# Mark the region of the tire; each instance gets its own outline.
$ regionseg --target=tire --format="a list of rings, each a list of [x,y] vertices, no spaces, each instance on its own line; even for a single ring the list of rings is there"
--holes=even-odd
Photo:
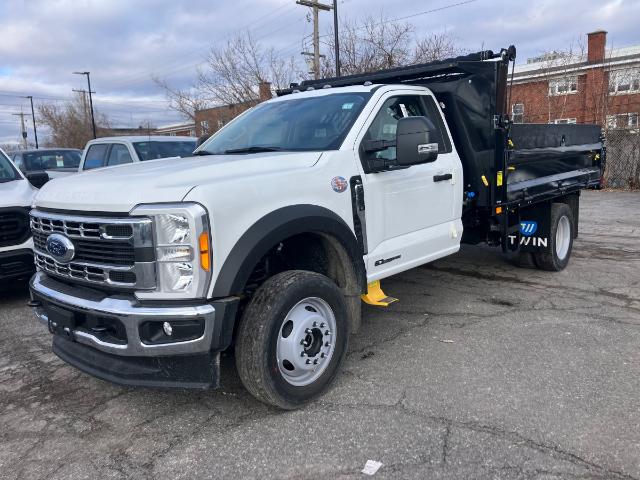
[[[549,246],[542,251],[534,253],[534,259],[536,264],[539,269],[550,271],[561,271],[566,267],[569,261],[571,254],[575,229],[574,218],[571,208],[567,204],[561,203],[552,203],[551,208]]]
[[[333,381],[345,356],[350,332],[350,324],[346,303],[342,293],[335,283],[325,276],[309,271],[294,270],[280,273],[268,279],[256,292],[243,313],[238,330],[235,353],[237,370],[244,386],[257,399],[269,405],[289,410],[298,408],[321,395]]]

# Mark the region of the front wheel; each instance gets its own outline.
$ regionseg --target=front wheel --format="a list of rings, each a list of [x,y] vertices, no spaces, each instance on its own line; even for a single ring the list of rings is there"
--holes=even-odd
[[[349,333],[349,321],[346,304],[342,293],[333,281],[323,275],[306,271],[287,271],[271,277],[257,290],[247,307],[240,321],[235,350],[237,369],[245,388],[260,401],[284,409],[295,409],[322,394],[335,377],[346,352]]]
[[[534,254],[535,264],[541,269],[551,271],[559,271],[563,269],[567,266],[571,254],[575,229],[573,212],[569,206],[563,203],[552,203],[551,208],[549,245],[544,251]]]

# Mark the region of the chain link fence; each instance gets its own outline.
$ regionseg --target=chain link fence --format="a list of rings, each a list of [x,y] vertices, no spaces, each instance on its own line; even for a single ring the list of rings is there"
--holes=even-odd
[[[611,129],[606,132],[606,144],[607,150],[605,171],[604,174],[604,186],[608,188],[630,190],[636,190],[640,189],[640,131],[637,129],[633,130]]]

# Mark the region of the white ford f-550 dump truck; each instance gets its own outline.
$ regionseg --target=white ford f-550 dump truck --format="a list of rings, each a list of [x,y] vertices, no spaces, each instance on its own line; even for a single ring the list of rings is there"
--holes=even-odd
[[[521,255],[545,270],[559,270],[566,267],[577,231],[579,189],[598,184],[603,155],[599,127],[578,125],[512,125],[507,115],[508,66],[515,57],[515,47],[495,53],[487,51],[438,62],[356,76],[301,83],[242,114],[199,147],[194,156],[181,161],[159,160],[85,173],[47,184],[38,195],[31,216],[37,271],[31,282],[32,303],[39,318],[53,334],[53,350],[63,360],[96,377],[127,385],[206,388],[219,386],[219,355],[233,345],[238,372],[246,388],[261,401],[283,408],[296,408],[323,392],[338,372],[350,335],[359,329],[361,300],[380,305],[389,303],[379,288],[379,280],[459,251],[461,242],[486,242]]]

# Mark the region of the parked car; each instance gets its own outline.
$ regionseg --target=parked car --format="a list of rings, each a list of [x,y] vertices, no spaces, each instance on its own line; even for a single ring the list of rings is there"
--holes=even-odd
[[[82,150],[67,148],[42,148],[44,149],[25,150],[13,152],[11,158],[16,166],[20,169],[35,186],[39,188],[50,179],[56,178],[63,175],[77,173],[82,155]],[[38,177],[29,175],[36,174],[45,174]]]
[[[80,164],[79,171],[85,171],[98,168],[172,157],[184,157],[191,156],[196,147],[197,139],[193,137],[173,136],[120,136],[118,137],[105,137],[89,141],[85,147]]]
[[[182,160],[178,169],[173,161],[161,160],[149,165],[129,165],[50,182],[38,194],[31,214],[38,272],[32,277],[31,292],[36,314],[53,335],[53,350],[61,359],[94,376],[127,385],[204,388],[220,385],[220,353],[233,346],[239,376],[250,393],[265,403],[287,409],[297,408],[321,394],[335,378],[346,353],[349,336],[361,327],[361,301],[383,308],[393,301],[382,292],[380,280],[458,252],[462,243],[486,243],[529,258],[538,269],[558,272],[567,266],[578,231],[579,194],[584,188],[598,183],[603,152],[599,125],[546,125],[512,124],[507,112],[508,68],[515,59],[515,46],[498,52],[484,51],[438,62],[352,76],[304,82],[238,116],[198,148],[194,157]]]
[[[32,250],[33,246],[29,224],[29,212],[34,196],[37,191],[27,180],[19,169],[15,167],[5,153],[0,149],[0,283],[21,278],[28,278],[35,269]]]

